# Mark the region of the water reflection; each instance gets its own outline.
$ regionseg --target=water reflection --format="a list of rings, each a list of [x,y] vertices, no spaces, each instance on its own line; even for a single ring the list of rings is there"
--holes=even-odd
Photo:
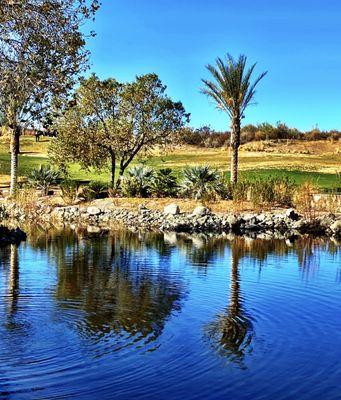
[[[235,362],[242,367],[244,367],[243,360],[245,352],[250,351],[253,337],[253,327],[251,319],[243,308],[243,301],[240,290],[240,282],[239,263],[241,259],[245,254],[245,239],[235,238],[230,244],[230,291],[229,302],[227,310],[216,317],[216,319],[205,327],[205,333],[214,349],[221,355],[228,358],[229,361]]]
[[[15,314],[17,310],[19,294],[19,262],[18,249],[17,245],[13,244],[10,247],[10,269],[8,289],[8,294],[7,298],[8,302],[8,314],[10,321]]]
[[[46,248],[56,261],[57,269],[57,281],[55,296],[59,306],[63,309],[76,309],[82,311],[83,319],[77,321],[77,328],[82,336],[97,341],[103,338],[115,338],[112,351],[141,342],[146,346],[157,339],[161,334],[167,321],[173,313],[179,313],[185,293],[185,287],[181,277],[171,273],[170,260],[166,258],[160,264],[160,256],[167,254],[167,247],[160,236],[152,236],[127,232],[118,232],[102,237],[90,236],[83,230],[76,232],[56,232]],[[46,245],[46,238],[43,234],[30,243],[39,250]],[[155,263],[151,260],[155,252]],[[154,346],[147,349],[153,350]]]
[[[256,239],[236,237],[207,237],[203,235],[136,233],[124,231],[94,236],[83,229],[72,230],[63,228],[46,231],[38,228],[31,232],[27,243],[0,249],[0,398],[109,398],[140,398],[161,398],[178,399],[185,393],[194,393],[191,398],[237,398],[244,380],[251,376],[247,386],[250,393],[269,398],[278,398],[274,389],[283,386],[277,371],[290,371],[285,383],[293,394],[299,385],[290,383],[293,376],[299,380],[304,376],[311,383],[322,382],[329,387],[337,387],[333,377],[339,376],[339,369],[334,374],[321,374],[337,364],[339,343],[337,334],[330,336],[325,332],[339,332],[341,328],[338,314],[340,289],[340,247],[334,242],[305,236],[293,241]],[[231,368],[222,369],[222,360],[227,360]],[[262,351],[260,342],[265,343],[266,352]],[[306,400],[310,397],[295,396]]]

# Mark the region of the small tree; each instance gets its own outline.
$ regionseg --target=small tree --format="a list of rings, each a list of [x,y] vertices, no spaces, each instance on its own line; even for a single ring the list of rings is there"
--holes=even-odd
[[[47,110],[55,98],[65,95],[72,87],[79,72],[84,69],[87,63],[88,52],[84,50],[85,36],[80,30],[83,23],[94,15],[99,6],[98,1],[93,0],[87,4],[85,0],[5,0],[0,2],[0,112],[3,116],[5,124],[11,131],[11,178],[10,193],[13,194],[16,189],[19,147],[19,138],[24,127],[40,119]]]
[[[183,127],[185,123],[189,121],[189,114],[185,110],[181,102],[174,102],[165,94],[166,88],[156,74],[146,74],[148,75],[138,76],[135,81],[126,85],[122,95],[122,113],[120,136],[120,165],[119,176],[117,186],[120,186],[120,181],[126,169],[137,154],[142,152],[146,153],[156,146],[165,146],[169,144],[175,136],[176,131]]]
[[[205,86],[202,92],[210,97],[216,102],[218,109],[225,111],[231,117],[231,137],[230,141],[231,153],[231,182],[236,183],[238,174],[238,151],[240,143],[241,120],[244,116],[245,110],[254,98],[255,93],[255,89],[257,85],[267,72],[264,72],[256,78],[254,82],[250,81],[256,64],[253,64],[250,68],[246,70],[247,57],[241,54],[236,62],[232,56],[228,54],[225,63],[221,58],[217,58],[216,63],[216,67],[208,64],[207,68],[213,77],[213,81],[202,79]]]
[[[50,151],[52,159],[59,164],[67,162],[78,162],[85,168],[93,167],[100,168],[111,159],[111,179],[114,184],[116,162],[119,161],[119,176],[116,182],[116,187],[120,186],[122,176],[127,168],[137,155],[149,151],[156,146],[165,146],[169,144],[178,129],[182,127],[189,118],[180,102],[173,102],[165,93],[166,88],[155,74],[148,74],[136,78],[132,83],[120,84],[113,79],[101,81],[95,76],[83,81],[75,96],[75,104],[67,109],[63,116],[57,121],[56,128],[59,134],[57,139],[52,145]]]

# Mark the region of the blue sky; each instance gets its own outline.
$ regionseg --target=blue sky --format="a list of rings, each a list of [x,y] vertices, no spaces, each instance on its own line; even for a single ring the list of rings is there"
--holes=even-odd
[[[236,57],[241,53],[246,54],[250,63],[257,62],[257,73],[268,70],[268,74],[259,86],[256,96],[257,105],[249,107],[243,123],[276,122],[281,121],[306,131],[317,125],[322,129],[341,129],[341,0],[247,0],[241,1],[213,0],[102,0],[102,7],[93,26],[98,35],[89,41],[88,46],[91,51],[91,70],[103,78],[111,76],[121,81],[128,81],[141,74],[155,72],[168,87],[167,92],[174,100],[181,100],[187,111],[191,113],[191,126],[209,125],[218,130],[228,129],[229,123],[227,116],[217,110],[213,104],[200,92],[201,79],[208,76],[205,65],[213,62],[217,56],[223,56],[228,52]]]

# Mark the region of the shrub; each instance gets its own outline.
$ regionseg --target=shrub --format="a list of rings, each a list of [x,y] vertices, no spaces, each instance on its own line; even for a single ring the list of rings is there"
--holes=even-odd
[[[105,197],[108,193],[108,187],[109,186],[104,183],[96,181],[92,181],[87,185],[81,188],[81,195],[86,201],[90,201],[96,199]]]
[[[79,195],[79,188],[80,186],[78,182],[70,180],[64,180],[61,184],[60,186],[61,190],[61,196],[63,200],[66,204],[72,204],[78,199]]]
[[[294,193],[296,188],[296,184],[291,180],[287,177],[268,177],[270,178],[262,179],[260,178],[253,181],[251,184],[249,192],[250,199],[255,207],[258,207],[264,204],[267,205],[290,206],[292,205]]]
[[[293,198],[294,204],[298,211],[303,214],[305,218],[310,219],[314,219],[316,215],[317,210],[316,209],[316,205],[314,201],[314,194],[318,193],[317,187],[311,182],[308,181],[303,183],[300,187],[298,187],[295,193]]]
[[[32,170],[28,176],[28,182],[30,186],[35,188],[41,190],[43,195],[47,195],[51,186],[52,185],[57,183],[60,176],[58,171],[54,170],[49,166],[40,165],[40,167]]]
[[[186,167],[183,171],[183,180],[181,185],[182,193],[186,196],[188,196],[196,200],[202,199],[203,200],[210,200],[214,199],[219,196],[221,188],[221,181],[222,177],[219,171],[208,166],[204,165],[205,166],[190,166]]]
[[[143,197],[141,198],[149,197],[151,193],[152,182],[154,175],[153,169],[143,165],[136,165],[127,170],[126,174],[122,180],[122,194],[127,197]]]
[[[152,178],[150,191],[153,196],[158,197],[171,197],[176,196],[178,190],[178,186],[176,177],[172,174],[172,170],[169,168],[165,168],[159,170],[155,172]]]
[[[294,181],[287,177],[271,177],[267,178],[257,178],[252,180],[244,179],[239,180],[236,184],[228,183],[227,196],[235,202],[251,201],[254,207],[259,207],[265,205],[292,206],[294,194],[297,187]]]

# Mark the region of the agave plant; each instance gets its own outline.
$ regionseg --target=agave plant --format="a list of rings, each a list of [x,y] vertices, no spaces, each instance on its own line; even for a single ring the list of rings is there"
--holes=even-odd
[[[154,171],[149,167],[140,164],[130,168],[126,173],[122,181],[122,192],[124,196],[133,197],[147,197],[150,195],[151,191],[152,180],[154,175]]]
[[[172,197],[177,194],[178,186],[176,177],[172,174],[172,170],[169,168],[164,168],[156,171],[153,177],[151,184],[151,191],[154,196],[159,197]]]
[[[41,190],[43,195],[47,195],[50,189],[51,185],[56,184],[60,176],[59,172],[53,169],[49,166],[40,165],[39,168],[33,169],[28,176],[28,181],[29,185],[39,190]]]
[[[80,193],[80,186],[78,182],[67,179],[60,184],[61,194],[61,196],[65,204],[72,204],[76,202],[79,197]]]
[[[221,176],[220,172],[216,169],[211,168],[210,166],[205,165],[203,166],[192,166],[186,167],[183,171],[183,180],[181,186],[183,194],[192,198],[196,200],[202,199],[206,200],[214,198],[218,195],[220,191],[221,181]]]
[[[107,196],[108,192],[108,185],[105,184],[101,182],[96,181],[92,181],[86,186],[82,188],[82,196],[85,200],[89,201]]]

